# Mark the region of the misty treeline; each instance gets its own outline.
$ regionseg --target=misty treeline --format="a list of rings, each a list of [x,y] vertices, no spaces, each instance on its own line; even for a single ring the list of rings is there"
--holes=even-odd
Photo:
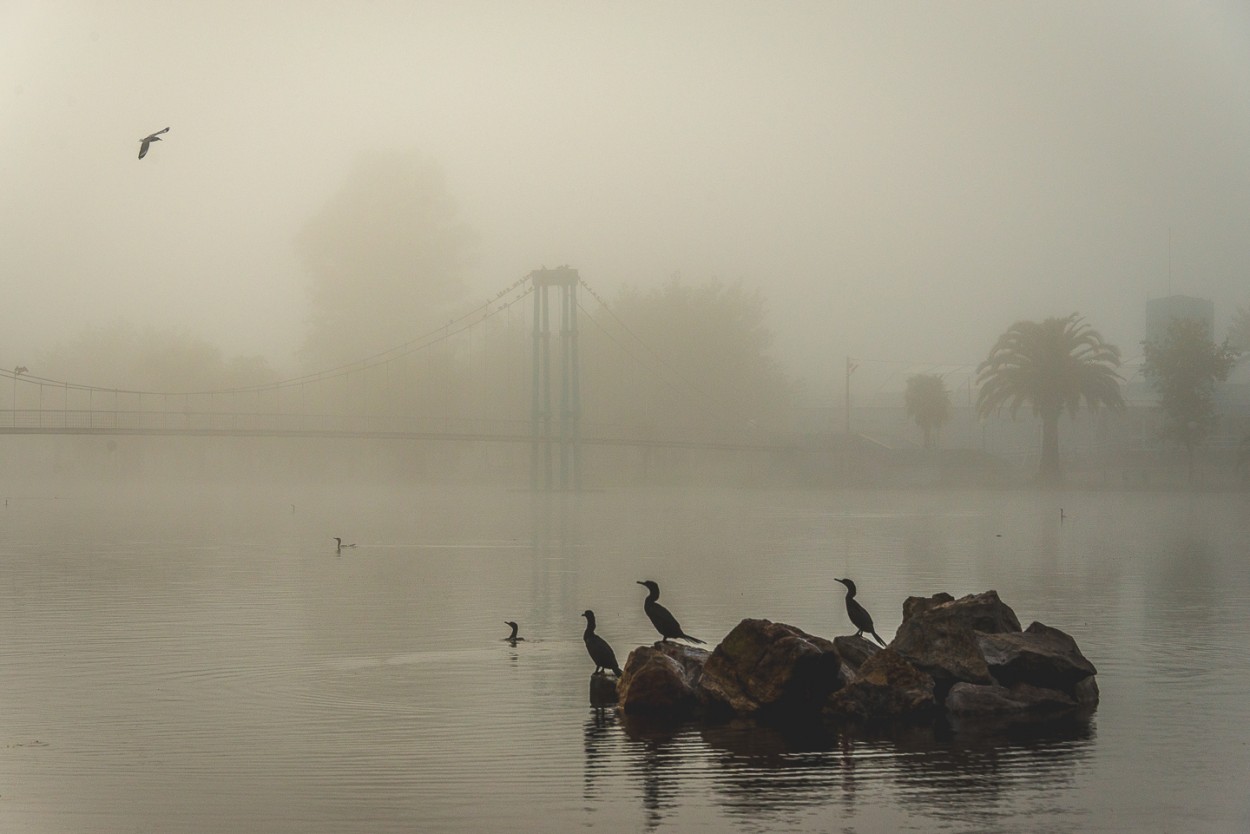
[[[123,390],[177,393],[256,388],[253,408],[335,415],[369,415],[414,421],[419,427],[452,430],[530,420],[533,296],[525,296],[523,283],[503,298],[477,299],[466,290],[466,278],[476,260],[480,239],[460,214],[439,167],[414,152],[362,153],[340,188],[308,220],[293,242],[303,265],[309,314],[296,368],[277,368],[261,356],[229,357],[206,340],[176,328],[140,328],[126,322],[94,326],[39,355],[38,376]],[[776,427],[791,411],[796,387],[769,354],[772,340],[763,293],[712,279],[694,282],[671,276],[652,286],[633,285],[604,298],[593,291],[593,275],[585,275],[591,286],[578,288],[582,424],[611,426],[637,434],[655,427],[763,431]],[[551,307],[553,367],[559,369],[559,315],[553,291]],[[277,389],[278,382],[302,377],[305,381]],[[552,408],[561,408],[557,387]]]
[[[460,213],[438,166],[414,152],[362,153],[339,189],[311,216],[293,241],[304,268],[309,317],[296,368],[275,368],[263,356],[229,357],[204,339],[177,329],[139,328],[124,322],[92,327],[40,356],[38,376],[109,387],[171,393],[253,388],[255,409],[326,415],[371,415],[385,421],[376,428],[522,433],[531,416],[533,298],[522,280],[496,298],[476,298],[466,289],[481,241]],[[582,431],[641,436],[651,432],[725,432],[766,434],[790,429],[799,387],[771,357],[772,336],[764,294],[738,283],[670,277],[649,283],[641,280],[605,297],[594,290],[594,275],[583,275],[589,285],[577,288]],[[982,417],[1027,407],[1043,422],[1041,478],[1059,478],[1058,418],[1081,404],[1121,409],[1119,351],[1075,314],[1069,317],[1017,322],[1001,335],[978,370],[978,410]],[[949,396],[939,378],[909,379],[906,407],[931,444],[949,415]],[[558,376],[550,407],[557,415],[563,404],[558,384],[562,341],[556,290],[550,308],[552,365]],[[1226,345],[1228,351],[1250,350],[1250,310],[1243,306],[1233,317]],[[523,265],[515,278],[540,265]],[[280,380],[303,379],[279,388]]]

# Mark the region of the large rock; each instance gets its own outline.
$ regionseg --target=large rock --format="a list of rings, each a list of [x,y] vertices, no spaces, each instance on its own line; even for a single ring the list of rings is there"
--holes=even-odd
[[[963,682],[987,685],[995,683],[977,640],[977,633],[1008,633],[1020,631],[1018,619],[1010,607],[1002,602],[993,590],[953,600],[947,593],[928,598],[911,597],[904,603],[904,619],[890,646],[915,666],[933,677],[940,693],[945,693],[954,683]]]
[[[903,717],[930,710],[935,704],[933,678],[916,668],[891,647],[878,651],[866,660],[857,672],[857,679],[832,694],[823,710],[823,714],[831,718],[882,719]]]
[[[852,669],[858,669],[869,658],[881,650],[878,645],[861,636],[850,635],[836,636],[833,641],[836,650],[844,663]]]
[[[1060,630],[1034,622],[1023,633],[977,634],[976,641],[993,677],[999,682],[1008,686],[1018,683],[1027,683],[1039,687],[1069,691],[1080,681],[1097,673],[1095,667],[1083,656],[1072,637]]]
[[[709,655],[709,651],[674,642],[662,641],[652,646],[645,646],[634,649],[629,655],[617,688],[619,706],[626,713],[682,717],[694,711],[699,705],[698,683]]]
[[[998,684],[988,686],[965,683],[957,683],[952,687],[945,700],[946,710],[956,714],[1012,713],[1026,711],[1067,709],[1077,705],[1076,700],[1061,691],[1033,686],[1026,683],[1019,683],[1009,688]]]
[[[699,688],[705,698],[740,714],[766,713],[784,710],[788,712],[815,712],[831,693],[840,687],[846,679],[841,660],[833,643],[789,625],[758,619],[746,619],[739,623],[713,651],[704,668]]]

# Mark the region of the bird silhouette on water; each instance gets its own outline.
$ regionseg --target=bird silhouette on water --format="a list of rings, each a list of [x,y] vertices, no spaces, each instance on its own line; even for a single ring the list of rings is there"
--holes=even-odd
[[[508,642],[514,645],[519,641],[523,641],[526,639],[518,636],[518,624],[513,621],[505,621],[505,624],[511,627],[511,634],[503,639]]]
[[[341,537],[332,537],[336,542],[336,553],[341,553],[342,549],[354,548],[358,545],[354,543],[344,544]]]
[[[601,637],[595,633],[596,620],[593,611],[588,609],[582,615],[588,621],[583,636],[587,651],[596,666],[595,674],[599,674],[608,669],[612,670],[619,678],[622,674],[611,646]]]
[[[856,637],[862,637],[864,632],[869,632],[883,647],[887,644],[874,630],[872,618],[864,607],[854,599],[856,592],[855,583],[849,579],[835,579],[840,583],[847,587],[845,602],[848,616],[857,629]]]
[[[139,159],[143,159],[148,152],[151,143],[161,141],[160,135],[168,132],[171,127],[166,128],[149,135],[140,140],[141,146],[138,156]]]
[[[704,642],[685,633],[675,617],[665,607],[658,603],[659,587],[656,582],[648,580],[635,583],[645,586],[650,591],[644,603],[644,610],[664,641],[670,638],[687,640],[694,643],[703,644]]]

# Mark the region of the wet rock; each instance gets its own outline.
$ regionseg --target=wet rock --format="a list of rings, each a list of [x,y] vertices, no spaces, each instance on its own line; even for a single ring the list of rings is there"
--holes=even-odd
[[[698,684],[709,655],[709,651],[673,642],[663,641],[654,645],[636,648],[630,653],[617,688],[618,703],[625,713],[681,717],[694,712],[699,704]]]
[[[838,654],[846,665],[857,670],[868,658],[881,651],[881,647],[866,638],[852,635],[836,636],[833,643]]]
[[[832,692],[842,686],[846,678],[840,657],[833,642],[808,634],[795,627],[760,619],[746,619],[739,623],[713,651],[704,669],[699,688],[706,700],[740,714],[749,714],[785,711],[789,714],[808,712],[814,713]]]
[[[1077,683],[1073,688],[1071,695],[1077,703],[1083,706],[1092,706],[1098,704],[1100,698],[1100,694],[1095,675],[1091,675]]]
[[[930,597],[909,597],[904,601],[903,610],[903,619],[908,620],[940,604],[954,601],[954,597],[948,593],[941,592]]]
[[[993,677],[1002,684],[1028,683],[1040,687],[1070,691],[1079,682],[1097,673],[1095,667],[1083,656],[1072,637],[1058,629],[1034,621],[1025,632],[1000,634],[977,634],[976,641]]]
[[[911,597],[904,603],[904,619],[891,646],[916,667],[933,676],[939,692],[945,693],[954,683],[963,682],[988,685],[995,683],[976,638],[978,632],[993,634],[1020,632],[1019,622],[1013,610],[1000,600],[993,590],[952,600],[949,594],[940,594],[927,598]]]
[[[605,673],[595,672],[590,676],[589,691],[590,706],[598,708],[610,707],[617,705],[617,679]]]
[[[1063,692],[1022,683],[1009,687],[996,684],[989,686],[964,683],[957,683],[952,687],[945,700],[946,710],[956,714],[981,714],[1064,709],[1074,707],[1078,704],[1073,698]]]
[[[1000,599],[996,591],[991,590],[977,594],[972,594],[956,599],[946,593],[940,593],[927,598],[910,596],[904,603],[904,622],[921,617],[950,623],[969,629],[987,633],[1020,632],[1021,627],[1015,612]]]
[[[898,718],[928,711],[935,706],[933,678],[910,663],[890,646],[873,654],[859,667],[857,679],[832,694],[822,712],[826,717],[859,719],[864,720]]]

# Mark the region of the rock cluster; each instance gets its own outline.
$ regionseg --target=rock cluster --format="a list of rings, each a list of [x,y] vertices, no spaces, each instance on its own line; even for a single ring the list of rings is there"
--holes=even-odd
[[[677,718],[695,714],[752,716],[768,720],[821,716],[827,719],[894,719],[943,711],[956,715],[1053,712],[1097,703],[1096,671],[1068,634],[1037,622],[1022,630],[1014,612],[992,591],[956,599],[948,594],[910,598],[904,603],[903,620],[893,641],[884,650],[860,637],[838,637],[831,641],[785,624],[759,619],[743,619],[712,652],[669,641],[637,648],[629,656],[617,689],[617,705],[625,713]]]

